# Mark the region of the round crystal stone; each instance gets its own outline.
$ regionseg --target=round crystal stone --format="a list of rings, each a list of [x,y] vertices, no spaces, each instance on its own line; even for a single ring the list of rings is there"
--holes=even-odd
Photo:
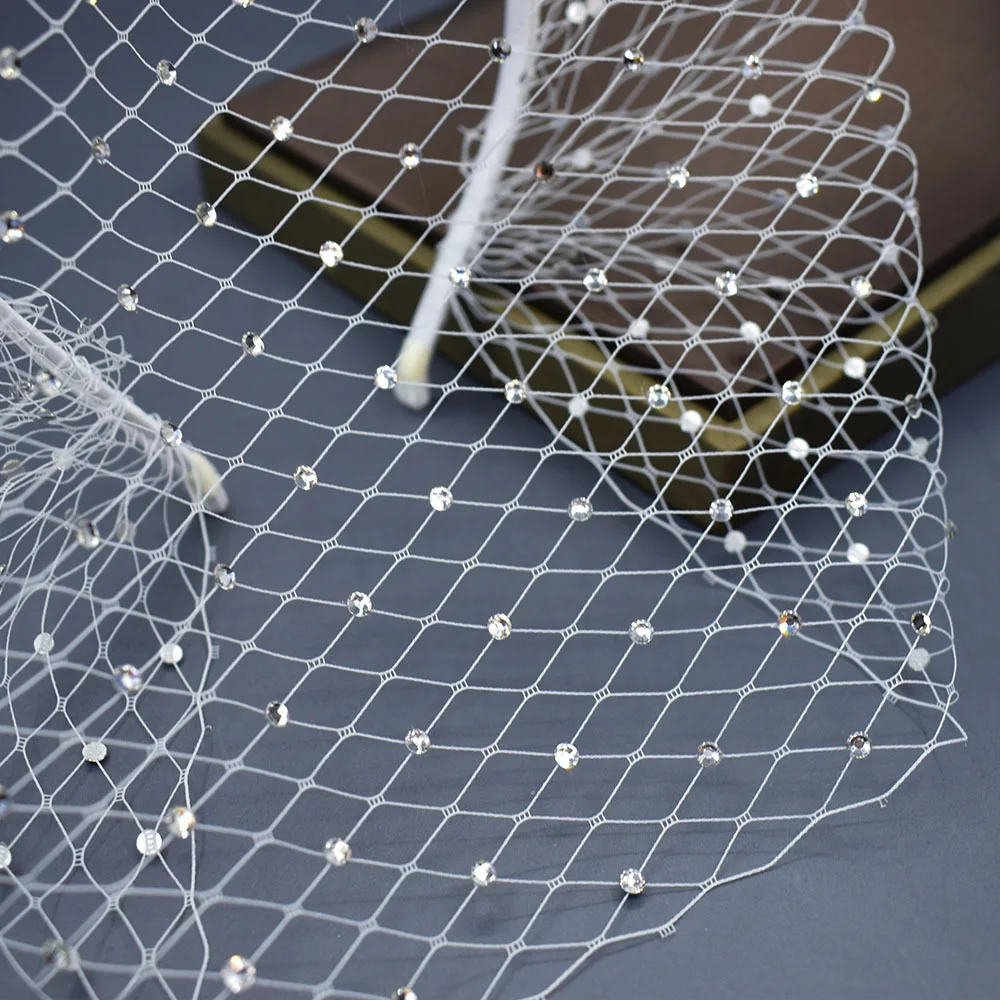
[[[290,138],[294,133],[294,127],[291,121],[287,117],[279,115],[274,117],[269,124],[270,130],[277,141],[284,141]]]
[[[495,881],[497,877],[496,870],[492,863],[486,860],[481,860],[474,865],[471,871],[471,877],[474,883],[480,887],[486,887]]]
[[[386,390],[394,388],[398,381],[398,374],[392,366],[384,365],[376,369],[375,376],[375,384],[379,389]]]
[[[759,79],[763,73],[763,63],[759,55],[754,53],[747,56],[744,61],[742,69],[742,74],[745,79]]]
[[[509,637],[512,631],[512,626],[510,618],[505,614],[499,613],[490,616],[487,623],[488,630],[491,637],[495,640],[504,640]]]
[[[911,617],[911,624],[917,634],[923,636],[929,635],[932,629],[931,616],[925,612],[916,612]]]
[[[323,847],[323,854],[326,861],[331,865],[340,867],[346,864],[352,856],[352,850],[347,841],[341,838],[330,838],[325,843]]]
[[[104,164],[110,159],[111,155],[110,145],[105,138],[98,136],[93,138],[91,145],[91,151],[93,159],[99,164]]]
[[[511,44],[506,38],[500,37],[495,37],[490,42],[488,46],[488,50],[491,61],[498,64],[506,61],[511,54],[512,50]]]
[[[217,220],[217,213],[215,208],[208,202],[200,202],[196,207],[195,212],[196,216],[201,224],[206,227],[214,226]]]
[[[759,93],[751,96],[748,102],[748,111],[752,117],[764,117],[771,113],[772,107],[772,101],[767,95]]]
[[[668,168],[666,175],[667,182],[670,188],[677,190],[682,189],[686,186],[690,178],[690,172],[685,166],[678,165]]]
[[[852,379],[859,380],[864,379],[867,372],[867,364],[865,360],[858,356],[853,356],[846,359],[843,365],[843,371],[845,376]]]
[[[133,312],[136,311],[138,303],[138,295],[135,289],[131,286],[127,284],[121,284],[117,290],[116,297],[119,304],[127,311]]]
[[[137,693],[142,686],[142,680],[140,672],[135,666],[126,664],[113,670],[112,677],[115,684],[125,695]]]
[[[296,469],[293,475],[293,482],[298,489],[305,491],[311,491],[318,483],[318,475],[314,469],[307,465],[300,465]]]
[[[871,281],[866,276],[856,276],[851,279],[851,289],[855,296],[860,299],[866,299],[872,294],[873,288]]]
[[[945,538],[948,540],[952,540],[957,536],[958,528],[957,524],[949,518],[945,523],[944,530]]]
[[[587,4],[581,0],[572,0],[566,6],[564,14],[565,19],[571,23],[578,26],[584,24],[588,18]]]
[[[505,397],[509,403],[518,404],[524,402],[526,395],[526,390],[524,385],[519,379],[512,379],[505,384],[504,391]]]
[[[698,746],[697,753],[697,760],[700,766],[707,769],[712,768],[718,765],[722,758],[722,753],[718,745],[712,742],[703,742]]]
[[[747,545],[747,537],[742,531],[736,530],[730,530],[727,534],[724,540],[724,547],[726,551],[732,554],[738,554],[744,551]]]
[[[373,605],[370,597],[367,593],[356,591],[351,593],[346,602],[347,608],[351,615],[358,618],[367,616],[372,610]]]
[[[156,70],[157,77],[161,83],[167,86],[172,86],[176,81],[177,77],[177,73],[176,69],[172,63],[166,59],[162,59],[157,63]]]
[[[0,79],[11,81],[18,79],[21,75],[21,60],[17,49],[11,46],[5,46],[0,51]]]
[[[100,543],[101,537],[98,528],[92,521],[86,520],[82,520],[77,522],[74,529],[75,539],[78,545],[86,550],[94,550]]]
[[[914,197],[908,197],[903,201],[902,205],[904,212],[909,218],[916,220],[919,216],[919,201]]]
[[[187,839],[196,824],[196,817],[194,812],[186,806],[175,806],[166,816],[166,826],[170,833],[180,839]]]
[[[737,276],[734,272],[727,270],[716,277],[714,282],[717,292],[724,297],[730,297],[736,295],[739,289]]]
[[[0,843],[0,870],[8,869],[12,861],[12,852],[6,843]]]
[[[583,283],[588,291],[596,293],[605,289],[608,284],[608,279],[604,270],[600,268],[595,267],[589,269],[584,276]]]
[[[449,274],[449,280],[454,286],[462,288],[468,288],[471,280],[471,276],[468,268],[461,266],[457,266],[450,269]]]
[[[261,356],[263,354],[265,345],[263,339],[255,332],[249,331],[244,334],[242,340],[242,344],[245,354],[254,358]]]
[[[671,393],[668,385],[664,383],[650,386],[647,392],[647,402],[650,408],[656,409],[660,409],[666,406],[669,402],[671,397]]]
[[[716,522],[727,522],[733,517],[734,509],[732,502],[727,498],[717,498],[711,502],[709,509],[709,514],[712,520]]]
[[[797,193],[803,198],[810,198],[818,194],[819,186],[818,180],[814,174],[810,173],[803,173],[798,178],[795,185]]]
[[[344,257],[344,252],[342,248],[337,242],[327,240],[321,245],[319,251],[319,256],[324,266],[331,268],[335,267],[343,261]]]
[[[213,568],[213,577],[218,587],[223,590],[232,590],[235,584],[235,573],[229,565],[224,563],[218,563]]]
[[[799,614],[792,610],[784,610],[778,617],[778,627],[780,634],[784,637],[791,637],[797,634],[801,627],[801,619]]]
[[[183,436],[182,431],[174,425],[168,422],[163,422],[160,426],[159,435],[164,444],[170,447],[176,447],[182,442]]]
[[[903,403],[904,409],[908,416],[914,419],[918,418],[922,413],[922,405],[919,399],[912,394],[908,394],[904,399]]]
[[[751,321],[745,321],[740,324],[739,333],[742,339],[750,343],[755,343],[761,339],[763,335],[762,327],[755,322]]]
[[[440,512],[446,511],[452,506],[453,500],[453,496],[451,490],[445,486],[438,486],[431,489],[429,496],[429,503],[433,510]]]
[[[845,498],[845,505],[850,515],[855,518],[863,516],[869,510],[869,503],[865,494],[858,492],[852,492]]]
[[[855,759],[864,759],[870,755],[872,747],[868,735],[862,732],[855,732],[847,739],[847,744],[851,757]]]
[[[41,369],[34,374],[33,379],[35,387],[42,396],[50,398],[56,395],[62,390],[63,384],[59,378],[47,370]],[[84,362],[85,359],[78,359]]]
[[[534,176],[536,180],[545,183],[551,181],[555,175],[555,167],[550,161],[538,161],[534,168]]]
[[[918,646],[914,648],[909,652],[906,662],[911,669],[918,671],[924,671],[930,663],[931,656],[927,649]]]
[[[392,996],[391,1000],[418,1000],[418,997],[415,991],[408,987],[404,987],[395,991]]]
[[[803,395],[803,390],[801,385],[798,381],[788,380],[783,383],[780,395],[783,402],[787,405],[795,405],[801,402]]]
[[[414,169],[420,164],[422,157],[421,149],[414,142],[407,142],[399,149],[399,159],[401,164],[405,169],[410,170]]]
[[[681,415],[679,423],[681,430],[691,435],[696,435],[703,425],[704,421],[700,411],[689,409],[684,411]]]
[[[136,839],[136,848],[139,853],[144,856],[155,856],[160,852],[162,845],[162,837],[157,830],[147,829],[140,831]]]
[[[418,756],[427,753],[431,746],[431,742],[427,733],[422,730],[414,728],[408,731],[404,739],[404,744],[407,750],[411,753]]]
[[[378,29],[376,22],[368,17],[361,17],[354,22],[354,32],[358,40],[363,44],[367,44],[373,41],[377,37]]]
[[[847,561],[855,565],[861,565],[867,562],[870,557],[870,550],[868,546],[861,542],[854,542],[849,545],[846,553]]]
[[[108,751],[107,747],[103,742],[97,741],[92,741],[85,744],[82,748],[81,752],[83,760],[89,763],[100,763],[107,757]]]
[[[578,522],[583,522],[589,520],[593,514],[593,508],[591,503],[587,498],[581,497],[572,499],[568,506],[568,514],[571,520]]]
[[[0,242],[9,245],[19,242],[24,237],[24,227],[16,211],[4,211],[0,216]]]
[[[634,48],[627,48],[623,54],[623,64],[625,69],[629,72],[636,72],[641,69],[644,63],[644,56],[640,49]]]
[[[881,99],[883,91],[877,82],[873,81],[867,81],[864,86],[864,99],[870,103],[876,103]]]
[[[287,707],[284,703],[276,701],[269,702],[265,709],[265,715],[269,724],[275,727],[283,727],[287,725],[289,718],[289,711]]]
[[[554,753],[554,758],[558,766],[565,770],[571,770],[576,767],[580,759],[580,754],[576,747],[570,743],[559,743],[556,747]]]
[[[54,638],[50,633],[42,632],[36,635],[33,642],[33,646],[36,653],[41,654],[48,654],[53,650],[55,645]]]
[[[787,442],[785,450],[788,456],[795,460],[801,461],[807,458],[810,451],[810,447],[808,441],[801,437],[793,437]]]
[[[56,939],[47,939],[42,946],[42,955],[43,961],[61,971],[72,969],[76,964],[76,957],[73,949],[64,942]]]
[[[654,632],[653,627],[649,621],[644,619],[636,619],[630,624],[629,631],[630,640],[636,645],[647,645],[652,639]]]
[[[223,984],[228,991],[234,994],[243,992],[253,986],[256,979],[256,969],[248,960],[239,955],[232,955],[222,968],[220,973]]]
[[[570,415],[578,419],[582,419],[589,410],[589,402],[586,396],[579,394],[574,394],[568,401],[567,409]]]
[[[619,880],[619,884],[623,892],[629,895],[638,895],[642,893],[646,884],[646,879],[640,870],[632,868],[622,870]]]

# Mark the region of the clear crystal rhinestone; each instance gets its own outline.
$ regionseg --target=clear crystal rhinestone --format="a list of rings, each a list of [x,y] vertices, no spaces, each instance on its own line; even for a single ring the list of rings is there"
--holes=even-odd
[[[49,653],[53,650],[55,645],[54,638],[50,633],[44,632],[40,632],[35,637],[33,643],[35,652],[39,654],[45,654]]]
[[[287,707],[284,703],[276,701],[269,702],[265,709],[265,715],[268,723],[275,727],[285,727],[289,719],[289,711]]]
[[[912,669],[918,671],[924,671],[930,663],[931,656],[928,650],[919,646],[912,649],[907,656],[907,665]]]
[[[5,46],[0,51],[0,79],[11,81],[18,79],[21,75],[21,60],[18,52],[13,46]]]
[[[700,766],[704,768],[712,768],[718,765],[722,758],[722,754],[717,744],[710,742],[703,742],[698,746],[697,753],[697,760]]]
[[[910,394],[905,397],[903,402],[904,410],[910,418],[917,419],[922,413],[922,405],[920,401],[916,396]]]
[[[510,42],[505,37],[495,37],[490,42],[488,46],[488,50],[491,61],[495,63],[503,63],[511,56],[512,49]]]
[[[243,335],[242,344],[244,352],[249,356],[255,358],[261,356],[264,351],[264,341],[256,332],[248,331]]]
[[[818,194],[819,186],[818,180],[814,174],[806,172],[800,175],[796,182],[796,192],[803,198],[810,198]]]
[[[787,610],[782,612],[778,617],[778,627],[780,634],[784,637],[791,637],[795,635],[800,631],[801,625],[801,619],[798,613],[792,610]]]
[[[404,987],[395,991],[392,996],[391,1000],[418,1000],[418,996],[414,990],[408,987]]]
[[[155,856],[160,852],[162,845],[162,837],[157,830],[147,829],[140,831],[136,839],[136,848],[139,853],[144,856]]]
[[[51,398],[59,393],[63,387],[63,383],[57,376],[46,370],[43,369],[36,372],[33,377],[34,384],[39,394],[47,398]]]
[[[384,365],[378,368],[375,373],[375,383],[378,388],[384,390],[394,389],[398,381],[398,374],[392,366]]]
[[[916,220],[919,216],[919,201],[914,197],[909,197],[903,200],[903,209],[905,214],[911,219]]]
[[[438,486],[431,489],[429,496],[429,501],[430,505],[435,511],[442,512],[446,511],[452,506],[453,500],[453,496],[451,490],[445,486]]]
[[[97,548],[100,543],[101,537],[98,529],[94,522],[87,520],[81,520],[76,523],[74,530],[76,543],[81,547],[87,550],[92,550]]]
[[[318,483],[318,476],[315,470],[311,467],[307,465],[300,465],[296,469],[293,475],[293,482],[298,489],[305,491],[311,491]]]
[[[851,757],[857,759],[863,759],[869,756],[871,752],[871,743],[869,737],[864,732],[855,732],[847,739],[847,744]]]
[[[882,98],[882,90],[878,83],[874,81],[867,81],[864,86],[864,94],[865,100],[871,103],[876,103]]]
[[[764,94],[753,94],[748,101],[748,111],[752,117],[764,117],[770,114],[773,106],[770,98]],[[781,198],[783,202],[787,198]]]
[[[576,747],[570,743],[559,743],[556,747],[554,753],[554,758],[558,766],[565,770],[571,770],[576,767],[580,759],[580,754]]]
[[[740,324],[739,333],[742,339],[750,343],[755,343],[763,337],[763,331],[758,323],[751,321],[745,321]]]
[[[12,854],[10,849],[6,843],[0,843],[0,870],[8,869],[12,861]]]
[[[127,284],[122,284],[118,287],[116,295],[118,303],[127,311],[133,312],[136,311],[138,303],[138,295],[135,289],[131,286]]]
[[[76,958],[73,949],[64,942],[56,939],[48,939],[43,943],[41,951],[43,961],[61,971],[73,969],[76,965]]]
[[[863,516],[869,510],[869,503],[865,494],[858,492],[852,492],[845,498],[845,505],[850,515],[855,518]]]
[[[229,992],[236,994],[243,992],[253,986],[256,980],[256,970],[253,964],[246,959],[239,955],[232,955],[220,971],[222,983]]]
[[[333,241],[325,241],[321,246],[319,250],[319,256],[322,262],[325,266],[330,268],[335,267],[343,261],[344,257],[344,252],[341,246],[337,243]]]
[[[731,530],[726,535],[724,542],[724,547],[726,551],[732,554],[738,554],[744,551],[747,545],[747,537],[742,531],[736,530]]]
[[[174,425],[168,422],[163,422],[160,426],[159,432],[160,437],[164,444],[170,447],[175,447],[181,444],[183,437],[182,431]]]
[[[373,605],[370,597],[367,593],[356,591],[351,593],[346,602],[347,608],[351,615],[358,618],[367,616],[372,610]]]
[[[526,390],[524,385],[519,379],[512,379],[505,384],[504,391],[505,397],[509,403],[518,404],[524,402],[526,395]]]
[[[135,666],[126,664],[113,670],[113,680],[116,686],[125,694],[133,694],[139,691],[142,686],[142,678],[140,672]]]
[[[717,498],[711,502],[709,509],[709,514],[712,520],[718,522],[727,522],[733,517],[734,509],[732,502],[727,498]]]
[[[794,405],[800,403],[803,397],[803,389],[799,382],[793,380],[789,380],[783,383],[780,394],[783,402],[787,405]]]
[[[867,364],[864,358],[857,356],[851,356],[844,361],[843,368],[844,375],[849,378],[857,380],[863,380],[867,373]]]
[[[625,69],[629,72],[635,72],[641,69],[644,63],[644,56],[640,49],[634,48],[627,48],[623,55],[623,64]]]
[[[354,33],[360,43],[367,44],[373,41],[378,36],[378,27],[375,21],[367,17],[361,17],[356,20],[354,24]]]
[[[330,838],[325,843],[323,847],[323,854],[326,861],[330,864],[338,867],[346,864],[352,858],[352,850],[347,841],[341,838]]]
[[[462,288],[468,288],[471,280],[471,276],[468,268],[461,266],[457,266],[450,269],[449,274],[449,280],[454,286]]]
[[[664,407],[670,402],[671,394],[668,384],[664,383],[651,385],[647,391],[647,402],[650,407],[654,409],[659,409]]]
[[[215,208],[208,202],[200,202],[196,207],[195,212],[196,216],[201,224],[206,227],[214,226],[217,220],[217,213]]]
[[[733,272],[727,270],[716,277],[714,282],[717,292],[724,297],[730,297],[736,295],[739,290],[737,275]]]
[[[90,763],[100,763],[107,757],[108,751],[107,747],[103,742],[97,741],[92,741],[87,743],[83,746],[81,751],[83,760]]]
[[[667,182],[670,188],[677,190],[685,188],[690,178],[690,172],[685,166],[677,165],[672,167],[668,168],[666,175]]]
[[[755,53],[747,56],[744,61],[742,69],[742,74],[745,79],[759,79],[763,73],[763,63],[760,57]]]
[[[922,636],[926,636],[930,634],[932,627],[931,618],[929,614],[925,612],[916,612],[911,617],[911,624],[917,634]]]
[[[24,227],[16,211],[4,211],[0,216],[0,242],[9,245],[19,242],[24,237]]]
[[[589,520],[593,514],[593,508],[591,503],[587,498],[581,497],[577,497],[570,501],[568,508],[568,514],[571,520],[579,522],[583,522]]]
[[[699,411],[690,409],[684,411],[681,415],[679,423],[681,430],[693,436],[703,427],[704,419]]]
[[[622,870],[619,880],[619,884],[623,892],[629,895],[638,895],[642,893],[646,884],[646,879],[640,870],[632,868]]]
[[[583,282],[586,288],[590,292],[599,292],[606,288],[608,284],[607,275],[603,269],[594,267],[589,269],[584,277]]]
[[[550,162],[542,160],[535,164],[534,171],[534,176],[536,180],[545,183],[549,182],[555,175],[555,166]]]
[[[176,806],[170,810],[166,818],[166,827],[172,835],[180,839],[187,839],[196,824],[196,817],[194,812],[186,806]]]
[[[872,294],[873,288],[869,279],[864,276],[856,276],[851,279],[851,289],[855,296],[860,299],[866,299]]]
[[[945,538],[950,541],[954,539],[957,536],[958,528],[957,524],[950,519],[945,522],[944,530]]]
[[[481,860],[474,865],[471,871],[471,877],[473,881],[477,886],[482,887],[488,886],[496,880],[497,874],[493,864],[485,860]]]
[[[866,563],[870,557],[870,549],[866,544],[859,542],[854,542],[849,545],[846,553],[847,561],[856,565],[860,565]]]
[[[163,645],[160,650],[160,659],[164,664],[176,666],[182,662],[183,658],[183,650],[181,646],[174,642],[170,642]]]
[[[98,136],[93,138],[91,145],[91,151],[93,159],[99,164],[104,164],[110,159],[111,155],[110,145],[105,138]]]
[[[274,117],[270,122],[270,130],[277,141],[284,141],[290,138],[294,133],[294,127],[291,121],[287,117],[279,115]]]
[[[235,572],[228,564],[220,563],[213,566],[213,577],[218,587],[223,590],[232,590],[235,584]]]
[[[636,645],[645,645],[649,643],[653,637],[654,631],[653,627],[650,622],[644,619],[636,619],[629,625],[629,636],[632,642]]]
[[[404,739],[404,745],[409,752],[415,755],[424,755],[431,747],[431,742],[427,733],[422,730],[414,728],[408,731]]]
[[[795,460],[801,461],[807,458],[810,452],[810,447],[808,441],[801,437],[791,437],[787,443],[785,449],[788,456]]]
[[[161,83],[167,86],[172,86],[176,81],[177,77],[177,73],[176,69],[172,63],[166,59],[162,59],[157,63],[156,70],[157,77]]]
[[[422,157],[422,151],[414,142],[407,142],[399,150],[399,159],[401,164],[405,169],[410,170],[414,169],[420,164]]]
[[[512,626],[510,618],[505,614],[499,613],[490,616],[487,623],[489,633],[492,638],[499,641],[504,640],[509,637],[512,631]]]
[[[588,18],[588,12],[586,3],[581,0],[572,0],[566,6],[564,14],[566,20],[573,24],[578,26],[584,24]]]

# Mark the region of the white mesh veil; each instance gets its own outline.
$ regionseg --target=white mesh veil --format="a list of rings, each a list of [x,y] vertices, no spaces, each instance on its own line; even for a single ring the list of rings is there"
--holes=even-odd
[[[414,28],[432,10],[391,3],[361,19],[333,1],[14,0],[0,54],[2,116],[0,542],[4,696],[0,717],[0,951],[13,996],[192,999],[251,989],[262,998],[552,996],[602,946],[673,932],[678,919],[714,886],[770,867],[824,816],[884,800],[934,748],[965,738],[953,717],[955,662],[948,614],[941,436],[928,353],[933,320],[916,298],[921,272],[915,161],[898,136],[909,110],[905,93],[891,85],[892,38],[865,23],[863,5],[810,0],[507,3],[497,36],[467,38],[455,26],[470,0]],[[445,166],[462,174],[454,197],[415,221],[374,197],[345,236],[304,253],[281,219],[266,233],[228,213],[226,200],[268,151],[304,131],[306,109],[325,94],[379,112],[402,94],[435,107],[436,129],[461,137],[458,160],[434,159],[434,133],[394,136],[391,155],[356,134],[323,144],[330,168],[293,190],[257,175],[257,198],[278,190],[299,206],[327,200],[326,175],[359,151],[381,159],[389,181]],[[227,111],[260,136],[260,155],[206,202],[199,135]],[[408,78],[432,54],[482,61],[470,85],[444,100],[422,96]],[[304,82],[308,97],[277,121],[250,121],[229,102],[266,81]],[[351,257],[371,221],[421,223],[396,262],[381,269]],[[349,78],[352,61],[391,43],[408,45],[407,69],[392,81]],[[412,324],[389,321],[378,306],[398,278],[431,272]],[[374,293],[362,302],[322,281],[331,268],[367,270]],[[434,351],[469,344],[459,367]],[[301,67],[341,52],[323,77]]]

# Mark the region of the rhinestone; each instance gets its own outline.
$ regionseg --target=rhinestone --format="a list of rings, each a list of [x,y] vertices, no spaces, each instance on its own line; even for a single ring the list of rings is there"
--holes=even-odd
[[[81,520],[76,523],[74,531],[77,544],[86,550],[94,550],[100,543],[101,537],[98,529],[92,521],[86,520]]]
[[[419,147],[413,142],[407,142],[399,149],[399,158],[400,162],[405,169],[410,170],[414,169],[420,164],[422,157],[422,153]]]
[[[568,506],[568,514],[571,520],[578,522],[584,522],[589,520],[593,514],[593,508],[591,502],[587,499],[583,497],[573,498]]]
[[[217,213],[214,207],[208,202],[201,202],[196,206],[195,213],[199,222],[206,227],[214,226],[217,220]]]
[[[866,299],[871,295],[873,290],[871,282],[867,277],[861,276],[856,276],[851,279],[851,288],[855,296],[860,299]]]
[[[914,197],[908,197],[902,202],[904,212],[909,218],[916,220],[919,216],[919,201]]]
[[[457,287],[468,288],[470,284],[471,276],[468,268],[460,266],[452,267],[449,273],[449,278],[452,284]]]
[[[178,643],[171,642],[163,645],[160,651],[160,659],[165,664],[175,666],[179,665],[183,659],[183,649]]]
[[[682,413],[679,423],[681,430],[693,436],[703,427],[704,420],[700,412],[696,410],[687,410]]]
[[[247,331],[244,335],[242,339],[243,350],[248,356],[256,358],[263,354],[264,350],[264,341],[259,335],[251,331]]]
[[[644,619],[637,619],[630,624],[629,631],[629,636],[633,644],[638,645],[647,645],[651,640],[653,636],[654,630],[650,622]]]
[[[761,94],[756,94],[751,96],[748,102],[748,111],[752,117],[764,117],[771,113],[772,109],[772,101],[767,95]],[[782,201],[786,200],[783,197]]]
[[[958,528],[954,521],[949,519],[945,523],[944,530],[945,538],[948,540],[952,540],[957,536]]]
[[[161,83],[167,86],[171,86],[176,82],[177,76],[177,71],[173,64],[166,59],[162,59],[157,63],[156,70],[157,77]]]
[[[922,671],[926,669],[930,662],[931,656],[927,649],[918,646],[911,650],[907,657],[907,665],[912,669],[918,671]]]
[[[498,64],[506,61],[511,54],[512,50],[511,44],[506,38],[500,37],[495,37],[490,42],[488,46],[488,50],[491,61]]]
[[[708,512],[712,520],[718,522],[727,522],[733,517],[734,509],[732,502],[727,498],[717,498],[711,502]]]
[[[162,838],[158,831],[149,829],[140,831],[136,839],[136,848],[139,853],[144,856],[154,856],[158,854],[162,846]]]
[[[393,994],[391,1000],[418,1000],[418,997],[415,991],[408,987],[397,989]]]
[[[857,380],[863,380],[867,373],[867,364],[863,357],[853,356],[846,359],[843,365],[843,372],[846,377]]]
[[[916,396],[909,394],[904,399],[903,403],[904,409],[908,416],[915,419],[922,415],[922,405],[920,401]]]
[[[579,419],[583,418],[589,409],[589,403],[586,397],[580,394],[574,394],[568,401],[567,409],[570,416]]]
[[[786,610],[781,613],[778,618],[778,627],[779,631],[783,637],[791,637],[797,634],[801,627],[801,619],[798,613],[792,610]]]
[[[431,747],[431,742],[427,733],[419,729],[411,729],[407,733],[404,739],[404,745],[409,752],[415,755],[424,755]]]
[[[44,942],[42,946],[42,955],[43,961],[59,970],[64,971],[71,969],[75,966],[75,955],[73,949],[60,940],[50,939]]]
[[[571,23],[578,26],[584,24],[588,17],[587,5],[581,0],[572,0],[566,7],[564,17]]]
[[[21,62],[19,53],[14,47],[6,46],[0,50],[0,79],[7,80],[17,80],[21,75]]]
[[[346,840],[339,838],[330,838],[325,843],[323,847],[323,854],[326,861],[330,864],[336,866],[342,866],[350,860],[352,856],[352,849]]]
[[[495,881],[497,877],[497,873],[493,864],[485,860],[481,860],[474,865],[471,871],[471,877],[474,883],[480,887],[486,887]]]
[[[534,168],[534,176],[536,180],[541,182],[546,183],[553,179],[555,173],[555,169],[553,164],[547,161],[539,161]]]
[[[758,79],[763,75],[763,63],[760,57],[756,54],[750,54],[745,58],[742,69],[742,74],[744,78],[753,80]]]
[[[142,678],[140,672],[136,667],[126,664],[113,670],[113,680],[116,686],[126,695],[133,694],[139,691],[142,686]]]
[[[846,554],[848,562],[856,565],[860,565],[866,563],[870,556],[870,549],[866,544],[859,542],[854,542],[849,545]]]
[[[256,970],[252,963],[239,955],[232,955],[220,971],[222,983],[229,992],[236,994],[244,991],[252,987],[256,979]]]
[[[590,149],[586,147],[580,147],[573,150],[570,155],[570,161],[573,168],[580,171],[586,170],[590,168],[594,165],[594,155]]]
[[[583,282],[586,288],[590,292],[599,292],[606,288],[608,284],[608,280],[605,272],[602,268],[589,268],[584,277]]]
[[[228,564],[222,563],[214,565],[213,572],[213,577],[218,587],[223,590],[232,590],[235,584],[235,574],[232,568]]]
[[[756,322],[750,321],[745,321],[740,325],[739,332],[741,338],[750,343],[755,343],[762,338],[763,334],[762,328]]]
[[[160,427],[159,432],[160,437],[164,444],[170,447],[177,447],[182,441],[183,435],[180,429],[168,422],[163,422]]]
[[[700,766],[707,769],[712,768],[718,765],[722,758],[722,754],[717,744],[710,742],[704,742],[699,745],[697,752],[697,760]]]
[[[196,826],[196,817],[194,812],[186,806],[175,806],[168,814],[166,820],[166,826],[170,833],[180,839],[187,839],[191,831]]]
[[[359,42],[363,44],[367,44],[373,41],[377,37],[378,31],[378,27],[375,21],[367,17],[361,17],[354,22],[354,32]]]
[[[341,246],[337,243],[333,241],[325,241],[321,246],[319,250],[319,256],[322,262],[326,267],[333,268],[340,264],[344,258],[344,252]]]
[[[526,395],[526,390],[524,385],[519,379],[512,379],[505,384],[504,391],[505,397],[509,403],[518,404],[524,402]]]
[[[737,277],[735,273],[731,271],[725,271],[715,278],[715,286],[718,293],[724,297],[730,297],[738,293],[739,287]]]
[[[690,178],[690,172],[686,167],[677,165],[668,169],[666,175],[667,182],[670,188],[677,190],[685,188]]]
[[[846,498],[845,505],[850,515],[855,518],[863,516],[869,510],[869,503],[865,494],[858,492],[851,492]]]
[[[625,50],[623,57],[623,64],[625,69],[629,72],[635,72],[641,69],[644,63],[644,54],[638,49],[630,48]]]
[[[577,749],[573,744],[567,743],[561,743],[556,746],[554,753],[554,758],[558,766],[565,770],[571,770],[576,767],[580,759],[580,755]]]
[[[785,450],[789,457],[795,460],[800,461],[805,459],[809,456],[810,448],[809,444],[803,437],[793,437],[787,442]]]
[[[378,368],[375,373],[375,385],[380,389],[386,390],[393,389],[396,385],[398,381],[398,374],[392,366],[384,365]]]
[[[61,380],[50,372],[46,370],[40,370],[33,375],[33,381],[36,388],[42,396],[50,398],[56,395],[61,391],[63,384]]]
[[[451,490],[445,486],[438,486],[431,489],[429,496],[429,503],[433,510],[440,512],[446,511],[452,506],[453,500],[453,496]]]
[[[660,409],[666,406],[670,402],[671,394],[668,384],[664,384],[651,385],[647,391],[647,402],[650,408],[656,409]]]
[[[103,742],[97,741],[92,741],[87,743],[83,746],[81,751],[83,760],[90,763],[100,763],[107,757],[108,751],[107,747]]]
[[[91,150],[93,158],[98,164],[104,164],[110,159],[111,153],[110,146],[105,138],[98,136],[93,139],[91,145]]]
[[[747,547],[747,537],[742,531],[736,530],[730,530],[727,534],[724,540],[724,547],[726,551],[732,554],[739,554]]]
[[[497,641],[508,639],[512,631],[512,626],[510,618],[506,614],[498,613],[489,617],[487,625],[490,636]]]
[[[133,312],[136,311],[138,303],[138,295],[135,289],[131,286],[127,284],[122,284],[118,287],[116,295],[118,303],[127,311]]]
[[[351,615],[358,618],[367,616],[372,610],[373,605],[370,597],[367,593],[356,591],[351,593],[346,602],[347,608]]]
[[[911,617],[911,624],[918,635],[925,636],[930,634],[932,627],[931,619],[930,615],[925,612],[916,612]]]
[[[847,744],[851,757],[855,759],[863,759],[869,756],[871,752],[871,743],[869,737],[864,732],[855,732],[847,739]]]
[[[275,139],[279,141],[284,141],[291,137],[294,133],[294,127],[291,121],[287,117],[278,115],[270,121],[269,127]]]
[[[638,895],[642,893],[646,884],[646,880],[642,872],[637,869],[630,868],[622,871],[620,875],[619,884],[623,892],[629,895]]]
[[[875,81],[867,81],[864,86],[864,92],[865,100],[871,103],[876,103],[882,98],[882,89]]]
[[[9,245],[19,242],[24,237],[24,227],[16,211],[5,211],[0,216],[0,242]]]
[[[10,867],[12,859],[12,854],[7,844],[3,843],[0,843],[0,870],[4,870]]]
[[[289,711],[287,707],[284,703],[276,701],[269,702],[265,709],[265,715],[268,723],[275,727],[285,727],[289,719]]]
[[[296,469],[293,475],[293,481],[296,487],[304,491],[310,491],[318,484],[318,476],[314,469],[307,465],[300,465]]]
[[[800,403],[803,397],[803,391],[800,383],[794,380],[790,380],[783,383],[781,390],[781,399],[787,405],[794,405]]]
[[[819,187],[818,180],[814,174],[806,172],[800,175],[796,182],[796,189],[798,194],[803,198],[810,198],[814,196],[818,193]]]
[[[54,648],[54,638],[50,633],[42,632],[35,636],[33,643],[35,652],[39,654],[46,654],[51,652]]]

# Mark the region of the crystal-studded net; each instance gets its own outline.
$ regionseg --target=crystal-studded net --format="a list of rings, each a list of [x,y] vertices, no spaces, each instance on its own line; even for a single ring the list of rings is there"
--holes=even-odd
[[[888,69],[893,43],[842,2],[508,3],[392,4],[363,11],[325,0],[104,2],[6,0],[1,42],[0,278],[0,610],[6,679],[0,716],[1,980],[42,996],[149,997],[189,1000],[230,991],[286,998],[423,996],[548,997],[603,946],[667,932],[709,889],[777,862],[823,817],[883,799],[935,748],[965,737],[953,716],[955,664],[945,593],[946,518],[928,353],[932,322],[915,297],[921,272],[913,155],[898,137],[909,103]],[[890,432],[870,445],[854,429],[875,410]],[[396,257],[368,257],[374,233],[392,229]]]

